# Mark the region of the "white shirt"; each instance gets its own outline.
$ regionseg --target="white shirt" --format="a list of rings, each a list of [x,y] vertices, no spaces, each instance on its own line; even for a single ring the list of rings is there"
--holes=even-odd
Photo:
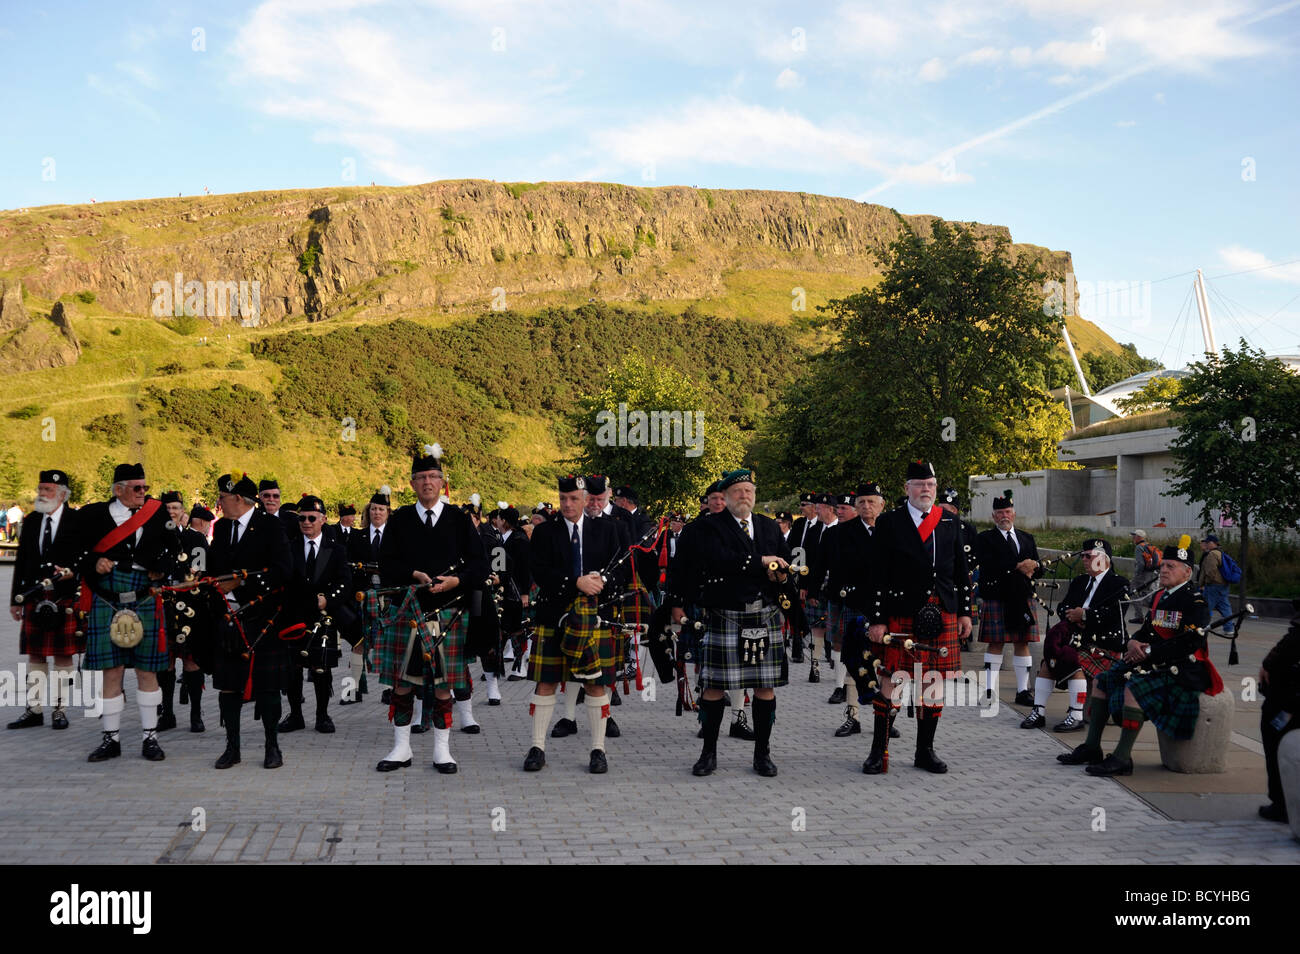
[[[752,541],[753,537],[753,520],[752,515],[745,520],[746,526],[742,526],[741,518],[737,518],[733,517],[736,521],[742,532],[746,534]]]
[[[862,524],[867,530],[870,535],[874,535],[874,526],[868,523],[865,519],[859,518]]]
[[[237,539],[242,541],[252,517],[255,508],[251,508],[235,521],[239,526]]]
[[[309,557],[313,546],[314,544],[318,560],[319,560],[320,553],[323,540],[323,534],[313,539],[308,539],[304,533],[303,538],[304,545],[303,550],[305,560]]]
[[[575,527],[578,529],[579,541],[581,541],[582,533],[582,524],[585,517],[585,513],[580,515],[576,523],[570,521],[566,518],[562,518],[566,528],[566,536],[571,542],[573,535],[573,531]]]
[[[40,544],[44,539],[44,534],[46,525],[50,526],[50,538],[52,542],[57,536],[59,524],[62,516],[66,509],[66,504],[62,504],[53,512],[43,516],[42,524],[40,534],[38,538],[38,549]]]
[[[371,530],[370,540],[373,546],[382,542],[381,538],[386,524],[379,526],[372,526]]]
[[[1090,588],[1082,605],[1084,609],[1089,608],[1092,601],[1100,587],[1101,580],[1110,572],[1109,566],[1103,573],[1095,577],[1091,577]]]
[[[607,516],[611,514],[613,510],[613,503],[607,503],[600,513]]]
[[[116,498],[109,503],[109,511],[110,515],[114,520],[116,525],[120,526],[128,520],[132,515],[132,511]],[[134,542],[138,543],[141,538],[143,531],[143,525],[135,531]]]
[[[432,513],[433,517],[432,521],[435,525],[439,519],[444,506],[445,501],[441,498],[430,508],[426,509],[423,504],[417,502],[416,507],[420,522],[427,523],[427,514]]]
[[[1017,537],[1016,537],[1014,526],[1006,532],[999,530],[1003,537],[1011,543],[1017,554],[1019,554],[1020,550]]]
[[[513,531],[507,530],[502,533],[501,535],[503,543],[508,541],[509,537],[512,535]]]

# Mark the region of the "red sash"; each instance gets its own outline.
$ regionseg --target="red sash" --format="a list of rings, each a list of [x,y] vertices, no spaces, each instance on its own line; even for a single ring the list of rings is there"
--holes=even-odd
[[[934,529],[940,521],[942,514],[941,508],[937,506],[933,506],[920,523],[917,528],[921,538],[922,542],[927,542]]]
[[[146,523],[161,507],[160,500],[153,498],[148,498],[139,510],[134,513],[122,524],[118,526],[97,543],[93,549],[94,553],[101,554],[106,553],[128,536],[132,535]]]

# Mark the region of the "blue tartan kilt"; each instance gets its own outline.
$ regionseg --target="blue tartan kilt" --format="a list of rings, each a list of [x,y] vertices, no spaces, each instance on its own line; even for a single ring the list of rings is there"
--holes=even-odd
[[[782,633],[782,617],[779,607],[772,605],[754,612],[723,610],[708,608],[702,610],[706,624],[697,658],[700,662],[700,688],[705,689],[719,689],[772,688],[786,685],[788,681],[788,665]],[[767,647],[756,660],[747,663],[742,656],[740,636],[742,629],[765,628],[768,638]]]
[[[1039,641],[1036,607],[1032,600],[1026,600],[1027,609],[1033,620],[1024,634],[1014,633],[1007,630],[1005,623],[1005,613],[1002,601],[987,599],[981,603],[979,619],[979,640],[991,644],[1020,644]]]
[[[1177,740],[1186,740],[1191,738],[1199,716],[1199,691],[1186,688],[1178,683],[1177,678],[1166,669],[1158,669],[1143,675],[1135,673],[1128,681],[1123,676],[1130,666],[1119,665],[1097,677],[1096,684],[1107,696],[1108,708],[1111,716],[1122,716],[1125,689],[1130,690],[1147,719],[1153,723],[1159,731]]]
[[[123,569],[119,566],[100,579],[99,587],[105,592],[119,594],[131,591],[140,594],[141,598],[126,607],[109,603],[96,593],[85,621],[86,647],[83,669],[97,671],[123,666],[143,671],[158,672],[166,670],[172,662],[166,645],[160,646],[159,625],[161,618],[157,608],[158,600],[145,594],[153,583],[146,572],[130,569]],[[118,647],[110,640],[110,625],[115,614],[124,607],[133,610],[139,617],[143,626],[144,636],[140,643],[130,649]]]

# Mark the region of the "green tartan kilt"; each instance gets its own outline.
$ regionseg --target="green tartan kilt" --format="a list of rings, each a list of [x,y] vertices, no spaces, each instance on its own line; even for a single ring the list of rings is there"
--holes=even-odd
[[[416,685],[405,678],[405,657],[412,622],[418,622],[419,636],[414,652],[433,659],[423,658],[424,687],[468,690],[472,688],[466,652],[468,618],[457,606],[438,610],[438,622],[445,636],[436,651],[432,647],[428,624],[418,621],[419,605],[415,599],[400,601],[392,599],[381,600],[373,591],[366,594],[365,608],[371,652],[371,660],[380,683],[396,687],[406,684]]]
[[[1129,681],[1124,678],[1124,673],[1130,670],[1130,666],[1120,665],[1098,676],[1095,683],[1107,696],[1108,710],[1112,716],[1122,716],[1125,689],[1130,690],[1147,719],[1153,723],[1159,731],[1177,740],[1186,740],[1191,738],[1199,716],[1199,691],[1187,688],[1179,684],[1176,677],[1166,669],[1158,669],[1143,675],[1135,673]]]
[[[579,661],[580,656],[590,652],[601,671],[600,676],[593,680],[582,680],[594,685],[609,686],[614,685],[616,670],[616,641],[611,628],[600,626],[594,598],[579,596],[570,606],[568,614],[563,620],[563,629],[540,623],[536,628],[532,651],[529,658],[529,679],[538,683],[556,683],[572,681],[571,665]]]
[[[121,666],[144,671],[159,672],[166,670],[171,662],[168,647],[164,644],[160,647],[160,625],[162,614],[158,612],[158,600],[152,596],[144,597],[126,607],[109,603],[96,594],[85,621],[86,652],[82,666],[85,670],[105,670]],[[116,646],[109,637],[112,617],[122,608],[128,608],[137,613],[143,626],[144,637],[135,647],[128,649]],[[115,567],[102,581],[103,591],[118,594],[133,591],[143,595],[153,583],[146,572]]]
[[[857,614],[846,608],[843,603],[837,600],[829,600],[826,604],[826,639],[830,640],[834,651],[841,651],[845,629],[847,625]]]

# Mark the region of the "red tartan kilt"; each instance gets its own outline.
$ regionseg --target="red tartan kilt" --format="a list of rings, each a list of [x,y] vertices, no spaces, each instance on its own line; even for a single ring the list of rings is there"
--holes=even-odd
[[[19,654],[42,656],[70,656],[85,652],[86,642],[84,633],[77,635],[80,624],[75,599],[57,601],[61,617],[52,631],[45,631],[37,626],[35,620],[36,600],[24,604],[20,631]],[[71,614],[65,611],[72,608]]]
[[[881,647],[885,668],[890,674],[901,669],[911,674],[915,663],[920,662],[924,671],[961,672],[961,649],[958,631],[958,618],[956,614],[941,610],[943,628],[936,645],[941,648],[946,647],[948,652],[945,657],[929,651],[909,652],[896,644]],[[890,616],[887,631],[896,634],[911,634],[913,630],[912,618]]]

